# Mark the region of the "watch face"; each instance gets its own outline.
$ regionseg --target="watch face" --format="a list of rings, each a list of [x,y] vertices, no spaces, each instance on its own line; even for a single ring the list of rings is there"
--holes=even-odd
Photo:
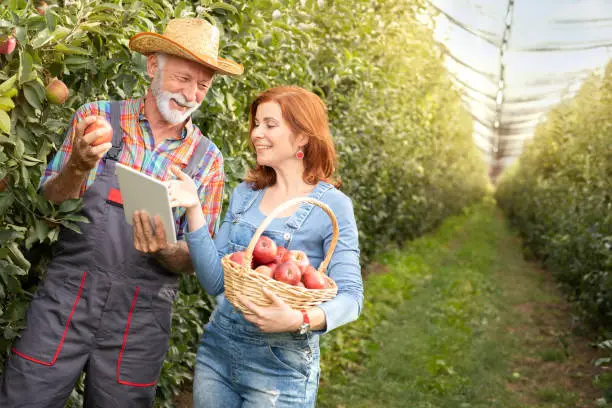
[[[308,333],[310,329],[310,325],[306,323],[304,323],[299,327],[298,332],[301,335]]]

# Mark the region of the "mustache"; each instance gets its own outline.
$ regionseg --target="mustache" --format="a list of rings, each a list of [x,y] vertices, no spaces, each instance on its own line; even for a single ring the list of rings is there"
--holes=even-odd
[[[187,101],[183,95],[179,93],[174,93],[166,92],[169,98],[174,100],[175,102],[181,106],[189,108],[193,108],[198,106],[198,102],[191,102]]]

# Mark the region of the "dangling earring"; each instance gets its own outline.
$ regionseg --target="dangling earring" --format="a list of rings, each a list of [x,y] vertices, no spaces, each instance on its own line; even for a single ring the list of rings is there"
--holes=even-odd
[[[304,153],[301,149],[303,148],[300,147],[296,153],[296,157],[298,160],[302,160],[304,157]]]

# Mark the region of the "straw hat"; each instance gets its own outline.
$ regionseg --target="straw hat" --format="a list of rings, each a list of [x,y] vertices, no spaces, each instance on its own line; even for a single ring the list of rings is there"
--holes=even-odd
[[[218,28],[204,20],[196,18],[180,18],[169,21],[163,35],[151,32],[145,32],[134,35],[130,40],[129,45],[130,49],[146,55],[159,52],[173,55],[200,63],[222,74],[239,75],[243,73],[244,69],[242,65],[229,60],[218,57],[219,39],[219,32]]]

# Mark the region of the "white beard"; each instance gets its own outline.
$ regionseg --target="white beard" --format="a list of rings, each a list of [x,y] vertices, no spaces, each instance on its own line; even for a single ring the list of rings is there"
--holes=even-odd
[[[190,102],[186,101],[183,95],[179,93],[172,93],[162,89],[162,71],[158,71],[153,80],[151,86],[152,93],[156,101],[157,106],[163,118],[170,124],[178,124],[188,119],[194,111],[198,109],[201,104],[196,102]],[[173,100],[180,105],[187,107],[189,108],[184,111],[175,110],[170,107],[170,101]]]

